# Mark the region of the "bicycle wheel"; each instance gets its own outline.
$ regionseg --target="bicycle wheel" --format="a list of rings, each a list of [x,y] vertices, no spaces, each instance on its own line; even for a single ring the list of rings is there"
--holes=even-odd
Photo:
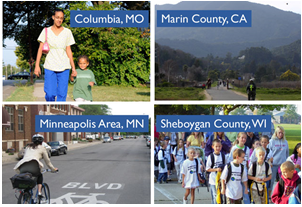
[[[50,193],[49,186],[45,183],[43,183],[42,186],[42,190],[41,194],[42,194],[41,198],[39,198],[39,202],[37,203],[42,204],[50,204]]]
[[[29,193],[28,192],[24,192],[22,191],[19,196],[18,199],[18,204],[30,204],[30,201],[31,197]]]

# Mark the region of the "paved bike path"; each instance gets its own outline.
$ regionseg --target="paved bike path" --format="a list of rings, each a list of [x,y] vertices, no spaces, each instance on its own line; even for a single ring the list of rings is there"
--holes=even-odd
[[[242,95],[231,90],[227,90],[226,87],[224,87],[220,86],[218,90],[217,87],[213,87],[210,89],[208,89],[206,90],[209,95],[210,95],[212,100],[246,100],[248,99],[247,96]]]

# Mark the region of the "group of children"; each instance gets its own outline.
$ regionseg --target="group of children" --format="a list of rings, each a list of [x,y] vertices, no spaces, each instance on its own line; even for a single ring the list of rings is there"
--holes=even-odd
[[[220,204],[224,203],[231,204],[248,204],[252,203],[259,204],[268,204],[270,198],[273,203],[280,204],[296,202],[300,202],[300,177],[298,173],[301,169],[301,143],[297,144],[292,155],[288,157],[288,145],[280,142],[281,139],[270,140],[265,134],[260,140],[253,140],[253,146],[250,150],[245,144],[247,137],[246,132],[239,132],[237,138],[232,147],[230,153],[226,154],[222,153],[222,145],[220,139],[214,139],[212,143],[213,152],[207,157],[205,166],[201,155],[202,151],[198,148],[191,147],[186,148],[183,140],[179,138],[177,146],[173,151],[169,149],[172,153],[177,174],[178,182],[182,183],[182,187],[186,189],[182,202],[186,205],[189,194],[191,194],[191,204],[194,204],[195,194],[195,189],[199,187],[199,183],[205,183],[206,173],[208,176],[208,182],[211,190],[212,204]],[[159,173],[157,177],[157,183],[168,182],[168,172],[172,169],[167,167],[169,162],[167,150],[169,147],[169,139],[167,136],[164,142],[160,142],[161,149],[157,150],[157,140],[155,142],[154,154],[160,162],[158,166]],[[274,187],[274,183],[276,176],[272,173],[279,174],[279,181]],[[155,176],[156,174],[157,166],[155,166]],[[273,192],[270,192],[274,188]]]

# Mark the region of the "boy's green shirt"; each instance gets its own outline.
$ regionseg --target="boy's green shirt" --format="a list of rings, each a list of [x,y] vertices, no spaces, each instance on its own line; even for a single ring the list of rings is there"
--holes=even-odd
[[[73,98],[75,99],[78,98],[82,98],[89,101],[92,101],[92,96],[91,87],[89,84],[89,82],[94,82],[95,86],[96,84],[95,77],[92,71],[88,69],[87,70],[77,69],[76,68],[77,74],[76,78],[75,76],[74,78],[74,82],[70,81],[71,84],[74,84],[73,94]]]

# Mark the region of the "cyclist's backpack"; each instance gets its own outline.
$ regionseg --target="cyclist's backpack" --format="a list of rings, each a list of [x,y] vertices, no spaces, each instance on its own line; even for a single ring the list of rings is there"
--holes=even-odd
[[[232,170],[231,163],[229,163],[227,164],[228,174],[226,180],[226,185],[228,183],[231,178],[232,174]],[[243,175],[244,169],[244,165],[240,164],[241,168],[241,178]]]
[[[31,173],[23,173],[21,174],[17,174],[10,178],[13,188],[22,189],[30,189],[34,188],[36,184],[36,180],[33,177]]]
[[[257,162],[258,161],[252,163],[252,176],[254,177],[256,176]],[[267,178],[268,176],[269,164],[267,162],[263,162],[265,163],[265,174]],[[251,185],[254,181],[249,179],[248,180],[248,189],[249,189]],[[260,196],[259,189],[258,190],[258,185],[256,185],[258,193],[259,197]],[[269,188],[269,186],[266,187]]]
[[[154,165],[157,166],[158,166],[160,161],[159,162],[158,156],[158,152],[161,150],[162,150],[163,154],[163,158],[165,156],[164,151],[165,150],[161,149],[160,150],[157,151],[154,157]]]
[[[284,179],[283,181],[282,177],[280,177],[279,182],[279,190],[280,188],[279,192],[279,196],[277,196],[281,198],[283,196],[284,190]],[[296,182],[296,188],[300,183],[301,185],[301,178],[299,177]]]

